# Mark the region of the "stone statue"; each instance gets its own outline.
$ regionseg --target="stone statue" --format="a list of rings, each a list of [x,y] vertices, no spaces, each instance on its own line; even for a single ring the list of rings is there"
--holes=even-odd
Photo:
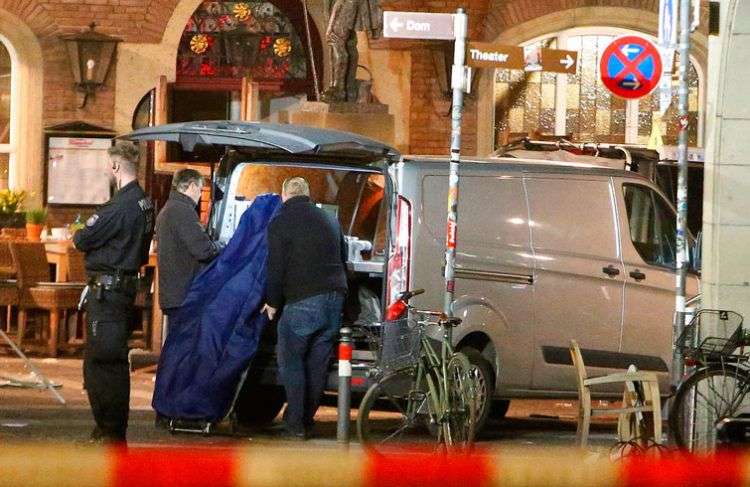
[[[326,42],[332,47],[332,77],[330,85],[322,95],[322,101],[329,103],[349,101],[357,102],[359,89],[356,77],[358,62],[357,40],[356,31],[366,31],[371,38],[378,38],[382,33],[382,11],[377,0],[335,0],[332,8],[326,33]]]

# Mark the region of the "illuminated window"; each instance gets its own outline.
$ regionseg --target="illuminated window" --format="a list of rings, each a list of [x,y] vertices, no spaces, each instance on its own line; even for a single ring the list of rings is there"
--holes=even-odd
[[[10,53],[2,41],[0,41],[0,188],[4,189],[8,187],[10,157],[12,152],[10,142],[11,120],[11,93],[12,65]]]

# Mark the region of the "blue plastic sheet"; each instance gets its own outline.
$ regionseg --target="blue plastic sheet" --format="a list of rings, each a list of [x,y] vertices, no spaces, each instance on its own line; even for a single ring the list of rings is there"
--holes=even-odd
[[[281,204],[280,196],[273,194],[259,195],[243,215],[234,235],[222,253],[193,280],[183,304],[170,319],[168,334],[159,362],[152,405],[159,414],[171,418],[216,421],[227,415],[240,379],[256,352],[262,332],[268,320],[260,311],[264,303],[266,280],[267,226]]]

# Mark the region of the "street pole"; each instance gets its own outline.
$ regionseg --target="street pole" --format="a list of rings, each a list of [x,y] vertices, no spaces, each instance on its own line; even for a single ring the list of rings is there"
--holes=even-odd
[[[458,8],[454,17],[454,62],[452,68],[451,85],[452,93],[451,128],[450,161],[447,222],[446,228],[445,279],[444,313],[451,317],[453,313],[452,308],[455,286],[455,257],[457,234],[457,223],[459,195],[459,172],[461,137],[461,125],[463,106],[464,91],[466,87],[466,76],[465,59],[468,24],[468,18],[463,9]]]
[[[678,72],[679,76],[678,99],[678,121],[679,125],[678,144],[677,222],[676,229],[677,261],[676,293],[673,337],[674,341],[681,335],[685,327],[686,297],[686,278],[689,261],[687,243],[687,213],[688,205],[687,184],[688,168],[687,164],[688,146],[688,83],[687,78],[689,66],[691,0],[680,0],[680,18],[679,61]],[[675,346],[673,350],[672,377],[672,386],[676,388],[682,378],[684,366],[681,350]]]

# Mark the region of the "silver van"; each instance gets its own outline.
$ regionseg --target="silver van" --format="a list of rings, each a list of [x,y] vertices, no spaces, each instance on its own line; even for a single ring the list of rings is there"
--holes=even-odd
[[[634,364],[641,370],[660,372],[666,384],[670,361],[675,273],[675,209],[652,182],[632,172],[591,165],[552,161],[496,158],[491,160],[462,160],[458,227],[455,314],[464,321],[454,334],[455,344],[476,365],[483,383],[482,422],[492,412],[503,416],[511,398],[546,397],[573,397],[578,393],[567,344],[576,338],[592,373],[607,373]],[[448,161],[444,157],[404,157],[388,146],[356,135],[298,126],[231,122],[191,122],[137,130],[130,139],[179,141],[187,151],[202,143],[226,148],[215,175],[210,230],[223,241],[231,237],[241,215],[257,194],[278,190],[284,178],[298,174],[310,180],[312,199],[338,216],[349,243],[350,290],[344,321],[354,324],[382,319],[384,309],[404,290],[422,288],[428,291],[413,301],[420,308],[442,309]],[[237,409],[248,421],[271,420],[283,405],[283,395],[277,385],[272,340],[254,362]],[[364,349],[356,351],[354,388],[366,389],[369,352]],[[699,292],[698,274],[690,273],[687,286],[689,297]],[[332,367],[331,390],[335,389],[335,371]]]

